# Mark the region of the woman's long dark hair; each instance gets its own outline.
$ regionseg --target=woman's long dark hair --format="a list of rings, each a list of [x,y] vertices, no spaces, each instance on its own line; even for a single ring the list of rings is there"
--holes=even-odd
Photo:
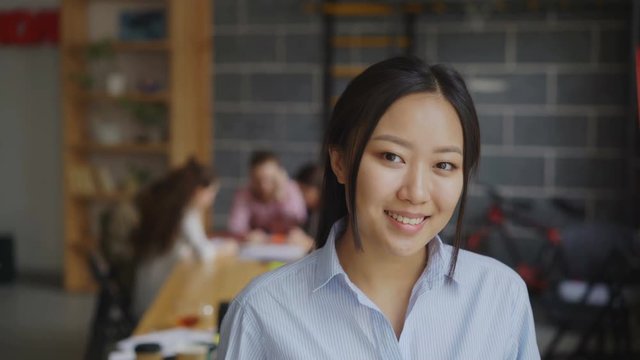
[[[140,261],[167,253],[175,243],[179,226],[186,207],[191,200],[195,191],[199,188],[210,186],[216,179],[215,174],[210,170],[191,158],[185,165],[172,171],[140,192],[136,197],[135,201],[139,216],[139,223],[132,233],[131,238],[136,259]]]
[[[455,109],[462,125],[464,143],[463,170],[463,186],[459,204],[454,243],[454,250],[449,269],[449,276],[454,274],[459,249],[462,241],[462,221],[465,210],[467,189],[470,177],[477,165],[480,154],[480,137],[478,119],[472,99],[461,76],[454,70],[444,65],[427,66],[423,61],[415,57],[403,57],[389,59],[372,65],[350,82],[335,107],[326,132],[323,145],[324,173],[320,219],[316,242],[316,248],[324,247],[332,225],[336,221],[347,216],[353,230],[356,248],[363,249],[359,233],[357,211],[355,204],[356,187],[359,168],[364,149],[381,117],[394,102],[407,95],[417,93],[436,93],[442,95]],[[331,167],[329,152],[334,147],[343,152],[348,170],[347,189],[339,183]]]

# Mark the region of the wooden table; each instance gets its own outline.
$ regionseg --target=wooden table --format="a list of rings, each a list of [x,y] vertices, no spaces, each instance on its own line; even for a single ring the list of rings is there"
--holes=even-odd
[[[197,329],[206,329],[217,325],[218,306],[222,302],[229,302],[255,277],[269,270],[269,263],[241,260],[235,257],[218,257],[214,261],[204,262],[193,260],[186,260],[177,264],[151,306],[145,313],[134,332],[134,336],[177,326],[179,318],[187,312],[195,312],[206,307],[209,311],[200,312],[199,322],[193,326]]]

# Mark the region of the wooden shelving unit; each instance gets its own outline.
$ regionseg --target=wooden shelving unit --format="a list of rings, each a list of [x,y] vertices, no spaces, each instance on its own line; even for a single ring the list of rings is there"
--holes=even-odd
[[[87,151],[97,153],[127,154],[153,154],[166,155],[169,148],[167,144],[161,143],[139,144],[134,143],[126,144],[126,143],[114,145],[109,145],[93,143],[89,143],[79,147],[77,151]]]
[[[169,43],[166,41],[129,41],[127,42],[114,42],[113,46],[116,51],[127,52],[150,52],[165,51],[169,51],[170,49]]]
[[[85,99],[91,101],[118,102],[116,101],[126,100],[138,102],[157,103],[165,103],[169,104],[170,94],[165,92],[162,92],[150,94],[131,92],[132,93],[127,93],[121,96],[113,96],[105,92],[90,92],[85,94]]]
[[[415,53],[416,21],[418,15],[426,10],[429,5],[418,2],[386,3],[367,1],[349,2],[351,1],[340,2],[328,0],[306,5],[307,12],[321,14],[323,24],[323,47],[324,51],[323,68],[323,120],[327,123],[332,109],[338,100],[334,93],[334,86],[337,79],[351,79],[357,76],[367,67],[362,64],[335,63],[336,49],[361,48],[396,49],[410,55]],[[337,35],[337,22],[362,17],[396,17],[402,20],[403,34],[375,35]],[[433,9],[436,13],[437,9]]]
[[[87,291],[95,288],[87,263],[87,255],[97,244],[97,235],[91,228],[92,215],[91,208],[97,204],[120,201],[128,199],[128,192],[119,188],[109,192],[98,190],[91,192],[78,192],[70,178],[78,168],[91,168],[97,156],[107,156],[114,162],[137,158],[141,161],[151,156],[165,162],[167,169],[183,164],[189,157],[194,156],[203,163],[211,164],[212,115],[211,102],[212,73],[211,0],[62,0],[60,32],[61,38],[61,72],[62,86],[64,186],[63,192],[64,218],[64,287],[71,291]],[[162,75],[166,80],[166,89],[155,93],[126,92],[121,96],[112,96],[102,89],[85,89],[73,78],[79,74],[86,74],[90,68],[89,60],[84,56],[85,50],[90,43],[101,39],[89,38],[97,23],[90,20],[91,6],[112,6],[130,8],[142,5],[163,8],[166,19],[166,39],[143,41],[120,41],[114,38],[111,44],[116,57],[126,53],[127,60],[138,55],[165,57],[167,66]],[[116,107],[121,100],[160,105],[166,107],[166,130],[168,134],[165,140],[150,143],[128,141],[120,143],[105,145],[92,138],[91,125],[91,109],[94,104]]]
[[[120,41],[114,40],[109,43],[115,52],[168,52],[170,49],[170,43],[165,40],[134,41]],[[69,44],[62,44],[62,48],[66,51],[74,52],[80,54],[85,51],[90,41],[86,42],[81,42]],[[116,0],[109,0],[115,3]],[[160,0],[155,0],[156,2],[160,2]],[[86,0],[90,2],[92,0]]]

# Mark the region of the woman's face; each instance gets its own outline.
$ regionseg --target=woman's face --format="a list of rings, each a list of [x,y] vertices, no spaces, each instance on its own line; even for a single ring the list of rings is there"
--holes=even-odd
[[[358,173],[356,203],[361,239],[365,250],[398,256],[409,256],[420,252],[429,241],[444,228],[451,218],[461,194],[463,183],[463,135],[460,121],[454,109],[441,95],[422,93],[408,95],[396,101],[381,118],[365,148]],[[340,181],[344,182],[347,174],[337,174]]]
[[[281,180],[285,177],[284,170],[275,160],[270,160],[258,165],[251,169],[250,180],[250,185],[253,195],[261,201],[266,202],[270,202],[277,198],[278,192],[281,184],[285,181]]]
[[[219,183],[213,181],[210,185],[206,186],[199,186],[195,191],[192,199],[191,206],[199,210],[204,211],[208,209],[213,203],[215,199],[217,193],[219,189]]]

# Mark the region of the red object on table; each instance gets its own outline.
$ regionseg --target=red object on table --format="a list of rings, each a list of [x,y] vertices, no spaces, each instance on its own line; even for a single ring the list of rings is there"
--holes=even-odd
[[[276,233],[271,236],[271,242],[275,244],[282,244],[286,242],[286,235],[281,233]]]
[[[181,317],[177,320],[179,326],[188,327],[192,327],[196,325],[199,321],[199,317],[196,315],[186,315]]]

